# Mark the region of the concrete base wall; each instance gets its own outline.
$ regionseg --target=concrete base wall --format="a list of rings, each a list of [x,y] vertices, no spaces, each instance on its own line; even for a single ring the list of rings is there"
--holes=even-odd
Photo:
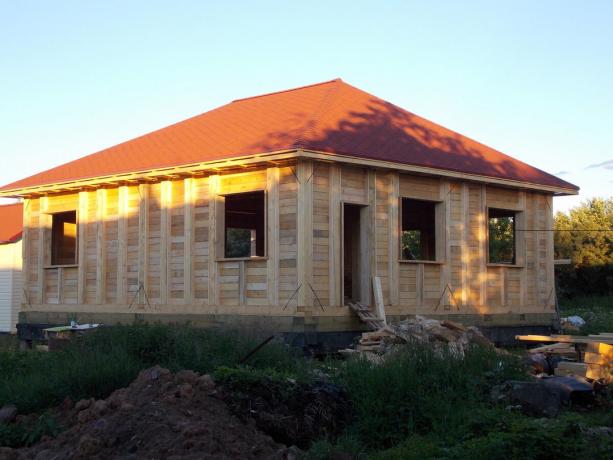
[[[337,348],[349,345],[355,337],[368,329],[357,318],[344,316],[279,316],[223,314],[189,314],[90,312],[78,314],[79,323],[100,323],[106,325],[131,324],[138,322],[173,324],[189,324],[196,327],[238,331],[255,338],[264,337],[274,334],[281,334],[288,343],[298,346]],[[468,325],[478,326],[490,339],[499,344],[514,344],[514,336],[518,334],[533,333],[550,333],[555,324],[555,316],[551,314],[536,314],[467,315],[452,314],[432,316],[439,320],[448,319]],[[22,311],[19,316],[18,332],[22,340],[41,339],[41,329],[55,325],[66,325],[75,317],[75,313],[58,311]],[[397,322],[411,316],[388,316],[388,322]]]

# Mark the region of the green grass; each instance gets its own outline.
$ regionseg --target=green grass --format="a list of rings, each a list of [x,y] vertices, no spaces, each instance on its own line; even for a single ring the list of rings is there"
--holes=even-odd
[[[261,379],[280,385],[289,378],[301,381],[312,380],[315,366],[325,370],[332,381],[345,387],[352,402],[353,417],[338,439],[322,439],[314,443],[308,453],[310,459],[325,459],[344,453],[359,458],[390,459],[536,459],[605,458],[612,447],[609,438],[591,439],[582,432],[589,426],[613,426],[612,413],[581,414],[569,412],[554,420],[534,419],[493,405],[488,401],[491,386],[509,379],[528,379],[516,355],[497,355],[493,350],[474,347],[461,358],[418,344],[410,344],[378,366],[358,357],[347,361],[328,361],[319,366],[283,344],[271,342],[254,355],[246,366],[239,362],[259,341],[241,334],[226,334],[183,326],[153,325],[143,324],[102,329],[72,342],[67,350],[59,352],[18,351],[11,345],[0,353],[0,405],[11,403],[18,405],[20,413],[36,412],[29,425],[12,425],[0,429],[0,445],[25,445],[33,442],[43,434],[54,434],[60,427],[44,413],[68,396],[74,400],[89,397],[102,398],[118,388],[128,385],[142,369],[158,364],[172,370],[187,369],[214,374],[217,379],[239,379],[247,383]],[[594,312],[598,302],[584,305]]]
[[[587,323],[581,328],[580,333],[584,335],[606,332],[613,332],[613,296],[587,296],[585,297],[575,297],[571,299],[560,299],[560,309],[562,317],[577,315],[583,318]]]
[[[363,359],[352,360],[340,366],[334,379],[347,387],[354,406],[354,419],[338,440],[320,440],[312,446],[308,453],[309,459],[325,459],[349,453],[353,458],[392,459],[522,459],[554,459],[559,460],[579,458],[605,459],[613,446],[611,440],[605,437],[594,440],[582,432],[587,426],[613,426],[613,415],[609,412],[590,414],[567,413],[557,419],[551,420],[531,418],[489,403],[489,390],[491,386],[509,379],[528,379],[515,356],[500,356],[488,349],[473,348],[462,358],[436,353],[430,348],[414,343],[380,366],[374,365]]]
[[[67,350],[58,352],[16,351],[0,352],[0,404],[15,404],[21,413],[25,413],[44,410],[58,404],[67,396],[74,400],[90,397],[103,398],[118,388],[126,386],[134,379],[140,370],[157,364],[175,371],[181,369],[190,369],[203,373],[210,372],[221,366],[233,367],[238,365],[241,358],[256,346],[259,341],[237,334],[225,334],[184,326],[144,325],[122,326],[101,329],[72,342]],[[306,360],[297,358],[296,352],[282,344],[273,342],[268,344],[249,360],[249,365],[258,369],[269,369],[290,373],[296,378],[300,378],[308,373],[309,364]]]

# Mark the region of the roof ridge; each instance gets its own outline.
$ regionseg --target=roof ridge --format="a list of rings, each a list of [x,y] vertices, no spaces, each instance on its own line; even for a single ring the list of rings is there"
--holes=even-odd
[[[340,87],[341,79],[336,79],[331,82],[337,83],[327,90],[322,97],[319,103],[305,123],[303,130],[297,137],[293,145],[294,148],[305,148],[307,145],[307,140],[316,127],[324,110],[328,105],[331,100],[333,95],[337,92]]]
[[[253,96],[232,100],[231,103],[239,102],[268,96],[273,95],[289,92],[300,90],[317,86],[338,82],[342,81],[341,77],[326,81],[302,86],[283,90],[271,92]]]

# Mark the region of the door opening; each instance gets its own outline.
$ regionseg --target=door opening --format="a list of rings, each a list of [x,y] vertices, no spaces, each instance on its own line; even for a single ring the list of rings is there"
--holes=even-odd
[[[368,259],[368,245],[366,227],[368,221],[367,216],[368,206],[343,203],[343,295],[345,304],[349,301],[359,302],[365,305],[369,305],[370,301],[370,290],[368,270],[369,270]]]

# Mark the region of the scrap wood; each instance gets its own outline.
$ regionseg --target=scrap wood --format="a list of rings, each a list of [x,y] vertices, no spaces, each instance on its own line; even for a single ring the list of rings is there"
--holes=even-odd
[[[567,353],[575,353],[575,349],[573,345],[569,343],[555,343],[553,344],[540,346],[527,351],[531,354],[542,353],[564,354]]]
[[[596,337],[573,335],[558,335],[554,334],[552,335],[516,335],[515,338],[521,341],[551,342],[578,343],[584,343],[588,344],[593,343],[601,343],[613,345],[613,336],[607,336],[601,335]]]

